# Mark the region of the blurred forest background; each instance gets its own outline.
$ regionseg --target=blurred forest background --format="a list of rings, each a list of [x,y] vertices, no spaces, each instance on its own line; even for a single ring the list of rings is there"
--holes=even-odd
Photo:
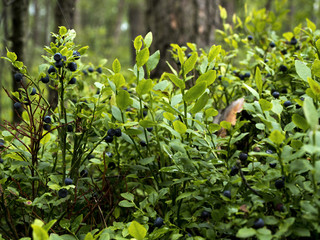
[[[294,26],[308,18],[318,26],[320,12],[319,8],[320,0],[181,0],[64,0],[1,0],[0,7],[0,39],[1,56],[6,56],[6,48],[17,53],[18,59],[23,61],[31,73],[37,73],[37,66],[43,62],[40,56],[44,54],[43,47],[51,42],[51,32],[58,32],[58,26],[64,25],[68,28],[74,28],[77,33],[76,43],[80,45],[89,46],[88,55],[81,60],[98,67],[101,59],[109,59],[108,64],[112,63],[115,58],[119,59],[124,69],[133,66],[133,57],[132,41],[139,34],[145,35],[148,31],[152,31],[154,36],[153,51],[160,49],[161,58],[169,58],[170,43],[176,43],[184,45],[188,42],[195,42],[201,47],[206,48],[213,44],[223,44],[223,39],[219,39],[215,31],[221,28],[223,23],[220,18],[219,5],[223,6],[228,11],[228,17],[226,21],[232,25],[232,17],[234,13],[243,19],[250,10],[265,8],[274,12],[279,25],[276,31],[283,32],[292,30]],[[12,79],[11,67],[5,60],[0,59],[0,85],[10,90],[17,88]],[[0,119],[10,120],[12,102],[1,88],[0,95]],[[159,71],[166,67],[164,60],[159,67]]]

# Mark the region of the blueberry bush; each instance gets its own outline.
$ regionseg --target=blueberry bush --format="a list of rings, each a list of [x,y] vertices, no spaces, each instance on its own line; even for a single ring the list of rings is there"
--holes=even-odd
[[[125,75],[117,58],[108,69],[104,59],[96,66],[81,62],[88,48],[75,45],[76,31],[60,27],[59,33],[53,35],[55,41],[45,48],[44,64],[40,65],[37,76],[31,76],[23,63],[18,61],[15,53],[8,51],[6,58],[17,70],[14,79],[22,85],[18,92],[6,91],[21,119],[19,124],[3,122],[0,164],[0,239],[86,239],[227,239],[318,239],[320,231],[319,219],[320,147],[319,115],[320,85],[320,32],[310,20],[281,35],[276,32],[279,26],[276,16],[261,9],[252,12],[243,20],[234,15],[233,26],[226,23],[217,33],[225,42],[221,45],[214,45],[207,49],[199,49],[193,42],[182,46],[172,44],[172,57],[177,64],[169,64],[171,71],[163,73],[159,79],[150,79],[150,72],[155,69],[161,56],[159,51],[150,52],[149,48],[152,43],[152,33],[136,37],[133,43],[136,53],[136,64]],[[220,111],[242,97],[244,101],[242,112],[230,111],[229,115],[237,118],[236,122],[228,121]],[[48,87],[58,92],[57,106],[54,110],[48,101]],[[221,16],[224,21],[228,14],[221,7]]]

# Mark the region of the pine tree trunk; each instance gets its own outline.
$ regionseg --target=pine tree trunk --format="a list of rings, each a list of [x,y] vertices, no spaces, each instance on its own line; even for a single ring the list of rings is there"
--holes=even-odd
[[[54,32],[58,32],[60,26],[64,26],[68,29],[70,29],[74,28],[75,19],[76,7],[77,0],[58,0],[56,1],[55,14],[55,26]],[[55,89],[49,88],[49,101],[51,109],[53,110],[57,107],[58,101],[58,93]]]
[[[24,61],[25,41],[26,25],[28,13],[28,0],[14,0],[11,5],[12,27],[11,40],[12,44],[11,51],[16,53],[17,57],[17,60],[22,61]],[[13,91],[18,91],[19,87],[21,87],[19,82],[18,84],[13,78],[12,79],[12,83]],[[20,118],[13,108],[14,114],[13,122],[20,122]],[[12,73],[12,77],[13,77],[14,73],[18,70],[17,69],[13,69]],[[18,113],[21,114],[20,110]]]
[[[144,15],[145,10],[144,3],[143,1],[131,1],[133,2],[129,2],[128,12],[128,16],[130,25],[130,38],[132,41],[139,35],[145,36],[144,35],[146,34],[145,17],[145,13]],[[135,62],[136,52],[134,48],[133,44],[131,44],[131,58],[133,65]]]
[[[214,32],[220,21],[219,15],[218,0],[181,0],[177,1],[167,0],[146,0],[147,7],[146,16],[146,22],[148,25],[148,31],[152,31],[154,38],[151,51],[154,51],[160,49],[161,59],[158,66],[151,75],[154,77],[159,77],[165,71],[170,71],[165,61],[168,61],[174,65],[171,59],[171,55],[169,51],[171,43],[176,43],[180,45],[184,45],[188,42],[196,43],[199,48],[207,48],[214,44]]]

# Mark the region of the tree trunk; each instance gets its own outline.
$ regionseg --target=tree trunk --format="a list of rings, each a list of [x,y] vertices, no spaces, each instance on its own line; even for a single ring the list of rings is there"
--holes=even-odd
[[[138,35],[142,35],[143,37],[146,33],[145,18],[145,5],[143,1],[133,1],[129,3],[128,11],[128,15],[130,26],[130,39],[133,41]],[[133,65],[135,62],[136,52],[134,48],[133,44],[131,44],[131,58]]]
[[[15,52],[17,56],[17,60],[22,61],[24,61],[25,38],[26,29],[26,25],[28,13],[28,0],[15,0],[14,2],[13,0],[11,7],[12,25],[12,29],[11,40],[12,44],[11,51]],[[18,83],[12,78],[12,81],[13,91],[18,91],[18,88],[22,86]],[[13,121],[16,122],[20,122],[20,119],[15,110],[14,112],[14,116]],[[12,77],[13,77],[14,73],[18,70],[14,69],[13,69],[12,73]],[[21,114],[20,110],[18,113]]]
[[[178,1],[166,0],[146,0],[147,5],[146,18],[146,22],[148,25],[148,31],[153,31],[153,38],[152,51],[160,49],[161,59],[158,66],[152,74],[153,77],[159,77],[165,71],[169,71],[166,61],[172,63],[171,59],[171,55],[169,51],[171,43],[176,43],[180,45],[184,45],[188,42],[196,43],[200,48],[209,48],[214,42],[214,32],[219,22],[220,17],[218,5],[219,1],[215,0],[182,0]]]
[[[114,44],[116,44],[118,43],[121,32],[121,27],[124,15],[125,5],[125,0],[118,0],[117,13],[116,21],[114,26],[113,33],[113,40]]]
[[[76,6],[77,0],[56,0],[55,15],[55,27],[54,32],[58,32],[58,30],[60,26],[64,26],[68,29],[70,29],[74,28],[75,18]],[[49,101],[51,109],[53,110],[57,107],[58,101],[58,93],[55,89],[49,88]]]

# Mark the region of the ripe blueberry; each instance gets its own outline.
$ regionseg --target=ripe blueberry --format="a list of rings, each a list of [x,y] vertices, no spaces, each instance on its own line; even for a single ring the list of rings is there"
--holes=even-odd
[[[73,72],[77,70],[77,64],[74,62],[70,62],[68,65],[69,70]]]
[[[0,163],[2,164],[4,161],[0,156]]]
[[[239,158],[241,161],[246,161],[248,157],[248,154],[246,153],[240,153]]]
[[[275,98],[279,98],[280,94],[278,91],[274,91],[272,94],[273,97]]]
[[[20,73],[15,73],[14,76],[14,80],[17,82],[21,82],[23,77],[24,76]]]
[[[73,132],[73,126],[71,125],[67,125],[67,132]]]
[[[141,139],[140,144],[142,147],[146,147],[147,145],[147,144],[143,139],[142,141]]]
[[[95,157],[93,154],[89,154],[91,155],[88,155],[88,159],[91,159]]]
[[[265,153],[269,154],[273,154],[273,151],[269,149],[265,151],[267,152]]]
[[[37,89],[33,88],[30,94],[31,95],[35,95],[36,94],[36,90]]]
[[[257,229],[259,228],[263,228],[265,224],[263,219],[261,218],[259,218],[259,219],[255,221],[253,227]]]
[[[111,136],[107,135],[104,139],[106,143],[112,143],[113,139],[113,136]]]
[[[106,152],[106,155],[110,158],[114,155],[110,152]]]
[[[292,45],[296,45],[298,41],[297,40],[295,37],[292,37],[290,41],[291,46]]]
[[[239,76],[240,80],[244,80],[245,79],[245,75],[243,74],[239,74]]]
[[[115,136],[115,129],[111,128],[107,131],[107,135],[112,137]]]
[[[75,77],[72,77],[70,81],[69,80],[68,84],[75,84],[77,80],[76,79]]]
[[[285,49],[281,50],[281,53],[284,55],[288,54],[287,53],[287,51],[288,50]]]
[[[238,175],[239,169],[236,165],[234,166],[232,166],[230,173],[231,176],[235,176],[237,173]]]
[[[75,60],[76,60],[80,59],[81,54],[77,51],[73,51],[73,55]]]
[[[88,70],[91,74],[94,70],[92,67],[89,67]]]
[[[100,74],[102,73],[102,69],[103,68],[99,67],[95,70]]]
[[[51,125],[49,124],[44,124],[43,127],[44,130],[49,131],[51,129]]]
[[[14,104],[14,108],[17,110],[21,108],[22,106],[23,105],[19,102],[15,102]]]
[[[62,54],[61,53],[58,53],[54,54],[54,60],[57,62],[61,60],[62,60]]]
[[[88,170],[84,169],[80,172],[80,176],[83,177],[88,177]]]
[[[153,128],[154,127],[148,127],[147,130],[148,132],[152,132]]]
[[[284,72],[286,72],[288,70],[287,66],[283,65],[280,65],[279,70],[279,71]]]
[[[245,78],[250,78],[251,75],[250,72],[246,72],[244,75]]]
[[[209,212],[205,210],[203,212],[202,210],[201,217],[201,218],[205,220],[209,218],[211,216],[210,212]]]
[[[70,178],[65,178],[65,182],[64,180],[65,184],[66,185],[71,185],[73,182],[74,181]]]
[[[44,83],[48,83],[49,81],[50,80],[48,75],[46,75],[46,76],[41,78],[40,81]]]
[[[225,190],[223,193],[224,196],[230,199],[231,199],[231,191],[229,190]]]
[[[64,64],[64,62],[62,61],[59,61],[55,62],[55,67],[60,68],[62,68]]]
[[[44,118],[44,122],[47,123],[51,123],[51,117],[49,116],[45,116]]]
[[[146,117],[148,113],[147,110],[144,110],[143,113],[143,117]]]
[[[278,190],[279,189],[283,188],[285,184],[283,180],[284,179],[277,179],[275,182],[275,186]]]
[[[283,107],[288,107],[292,105],[292,102],[288,100],[289,101],[285,101],[283,105],[285,106]]]
[[[272,49],[273,48],[277,46],[276,45],[274,42],[270,42],[269,45]]]
[[[115,136],[118,137],[122,136],[122,133],[120,128],[118,128],[114,130],[115,132]]]
[[[67,189],[60,189],[58,192],[59,197],[62,198],[63,198],[67,197],[68,193]]]
[[[269,165],[271,168],[275,168],[277,164],[278,163],[269,163]]]
[[[159,228],[163,225],[164,225],[163,219],[161,217],[157,217],[154,222],[154,226]]]
[[[249,41],[253,40],[253,36],[251,35],[250,34],[247,38]]]
[[[54,66],[50,65],[49,70],[48,68],[48,72],[49,74],[57,72],[56,71],[56,70]]]
[[[115,169],[116,165],[114,162],[111,162],[108,164],[108,168],[112,170]]]

